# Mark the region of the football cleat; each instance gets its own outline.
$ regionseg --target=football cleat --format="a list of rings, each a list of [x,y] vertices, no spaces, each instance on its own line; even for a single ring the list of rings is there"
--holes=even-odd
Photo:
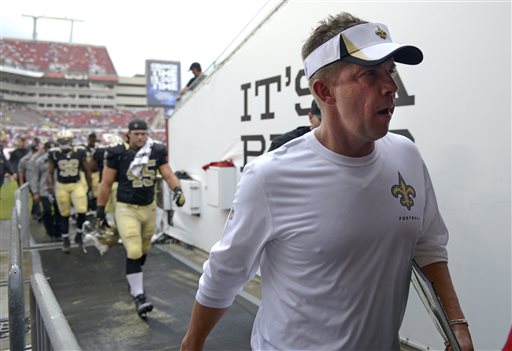
[[[69,237],[64,237],[63,240],[63,245],[62,249],[64,253],[69,254],[70,252],[70,241]]]
[[[119,237],[117,230],[111,227],[104,225],[100,225],[100,221],[96,220],[96,225],[92,225],[90,221],[85,221],[82,227],[84,235],[84,243],[87,244],[91,243],[97,248],[101,255],[108,251],[108,249],[118,243]]]
[[[153,309],[153,305],[152,303],[147,301],[145,295],[143,294],[139,294],[138,296],[134,297],[136,308],[137,314],[142,318],[146,318],[148,312],[151,312]]]

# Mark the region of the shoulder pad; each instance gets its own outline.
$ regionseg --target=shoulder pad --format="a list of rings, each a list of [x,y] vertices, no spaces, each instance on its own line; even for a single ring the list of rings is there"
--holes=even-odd
[[[154,150],[156,151],[165,150],[166,148],[166,147],[163,143],[159,142],[154,142],[153,147]]]
[[[105,148],[105,152],[106,150],[110,155],[115,154],[121,154],[125,149],[126,148],[122,145],[124,144],[119,144]]]

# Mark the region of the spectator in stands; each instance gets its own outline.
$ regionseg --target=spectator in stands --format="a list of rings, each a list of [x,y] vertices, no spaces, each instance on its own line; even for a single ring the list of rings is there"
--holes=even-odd
[[[24,136],[20,136],[18,140],[18,143],[17,148],[12,151],[10,155],[9,161],[11,165],[12,169],[15,173],[15,178],[18,183],[19,187],[21,184],[17,174],[18,166],[19,161],[29,152],[29,150],[26,146],[26,139]]]
[[[53,190],[49,188],[48,184],[49,154],[49,150],[54,146],[52,142],[49,141],[44,144],[44,148],[42,154],[33,163],[31,171],[30,184],[30,188],[33,195],[34,203],[41,203],[43,210],[43,223],[47,234],[52,240],[57,241],[62,240],[60,226],[61,216],[53,194]]]
[[[321,112],[315,100],[313,100],[311,106],[310,112],[308,114],[310,126],[303,126],[299,127],[280,136],[272,140],[271,146],[268,151],[271,151],[283,145],[289,141],[301,136],[312,130],[320,125],[321,121]]]
[[[189,80],[187,84],[180,92],[178,97],[178,101],[186,92],[193,90],[204,78],[204,74],[202,73],[202,69],[200,64],[197,62],[193,62],[188,70],[193,72],[194,77]]]
[[[117,200],[115,208],[115,222],[126,251],[126,277],[130,288],[130,292],[135,301],[136,309],[139,316],[144,318],[153,308],[152,302],[147,301],[143,284],[143,272],[142,267],[151,248],[151,238],[154,232],[156,218],[155,183],[157,172],[160,173],[174,193],[174,200],[178,206],[183,206],[185,199],[180,186],[180,182],[170,167],[168,161],[167,150],[165,146],[148,138],[148,127],[146,122],[136,118],[128,124],[128,145],[120,144],[107,150],[98,199],[97,208],[97,217],[103,227],[108,226],[105,211],[105,207],[114,182],[118,180]]]

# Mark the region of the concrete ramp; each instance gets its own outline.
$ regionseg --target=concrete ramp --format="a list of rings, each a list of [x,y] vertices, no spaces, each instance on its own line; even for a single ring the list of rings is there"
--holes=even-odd
[[[103,351],[108,350],[179,350],[180,342],[186,331],[198,281],[199,274],[167,253],[154,247],[148,256],[144,269],[146,296],[156,306],[146,320],[139,318],[135,311],[135,305],[129,293],[124,273],[125,255],[122,246],[116,246],[101,257],[94,247],[87,247],[89,253],[85,254],[73,247],[69,256],[58,250],[42,250],[40,253],[44,274],[48,277],[50,285],[82,349]],[[250,350],[250,334],[256,310],[255,306],[239,297],[213,331],[207,341],[205,350]]]

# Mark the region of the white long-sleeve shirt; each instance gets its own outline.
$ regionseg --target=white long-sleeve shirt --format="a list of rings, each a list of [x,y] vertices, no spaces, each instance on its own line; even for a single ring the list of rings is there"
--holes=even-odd
[[[376,142],[375,149],[370,155],[358,158],[341,156],[323,147],[316,138],[313,131],[270,153],[263,155],[245,167],[222,238],[212,249],[200,280],[196,300],[204,306],[223,308],[231,305],[236,295],[260,268],[262,281],[262,302],[255,320],[251,341],[254,350],[399,350],[398,333],[407,301],[412,259],[416,259],[420,265],[447,260],[446,246],[448,234],[439,212],[429,175],[416,146],[406,138],[391,133]]]

